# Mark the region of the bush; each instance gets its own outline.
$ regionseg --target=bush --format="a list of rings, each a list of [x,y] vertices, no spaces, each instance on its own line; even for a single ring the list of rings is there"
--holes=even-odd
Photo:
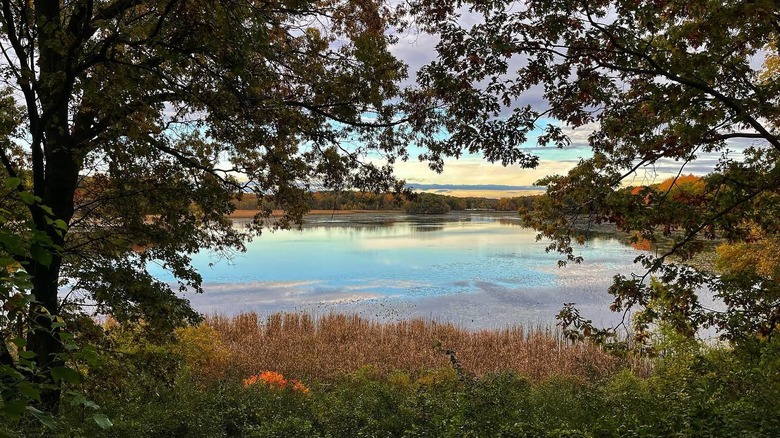
[[[704,346],[686,339],[666,338],[652,376],[640,377],[626,369],[600,379],[567,376],[532,380],[511,372],[474,376],[448,368],[411,372],[388,372],[369,367],[335,377],[301,381],[310,391],[302,391],[289,376],[268,372],[255,377],[203,373],[198,367],[210,367],[214,364],[199,359],[199,355],[219,361],[220,346],[202,328],[196,326],[157,344],[143,337],[140,326],[124,326],[110,328],[103,345],[113,348],[102,369],[92,371],[86,389],[115,425],[103,431],[93,422],[84,421],[84,407],[64,406],[61,414],[59,436],[78,437],[293,437],[531,437],[780,436],[780,340],[763,340],[758,351]],[[27,432],[7,431],[15,436],[52,436],[30,425]]]

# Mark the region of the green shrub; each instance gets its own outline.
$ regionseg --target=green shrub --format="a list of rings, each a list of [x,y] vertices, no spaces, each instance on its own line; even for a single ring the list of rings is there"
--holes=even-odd
[[[307,394],[284,387],[262,384],[244,386],[238,378],[221,377],[209,383],[192,375],[193,350],[170,344],[171,340],[154,343],[142,338],[137,328],[127,327],[109,332],[105,346],[113,347],[114,355],[107,354],[102,368],[90,371],[85,388],[88,396],[97,402],[115,425],[106,431],[86,419],[84,406],[63,406],[57,435],[65,437],[357,437],[562,437],[780,436],[780,341],[768,338],[747,351],[722,347],[710,347],[686,340],[668,338],[651,377],[640,377],[626,369],[600,381],[560,377],[535,382],[508,372],[475,378],[448,368],[413,373],[381,373],[370,367],[330,380],[303,382],[311,391]],[[6,430],[10,436],[44,437],[52,434],[31,423],[27,431]]]

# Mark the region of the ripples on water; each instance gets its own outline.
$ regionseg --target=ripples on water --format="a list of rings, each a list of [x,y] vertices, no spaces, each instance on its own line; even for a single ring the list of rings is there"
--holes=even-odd
[[[276,311],[348,311],[382,319],[393,319],[419,316],[458,323],[471,328],[504,326],[511,324],[554,324],[554,317],[564,302],[575,302],[585,315],[597,322],[607,323],[617,318],[607,310],[610,300],[606,290],[615,274],[631,272],[637,268],[632,263],[638,252],[614,239],[593,239],[578,250],[586,258],[583,264],[557,268],[558,255],[545,253],[546,242],[536,242],[534,231],[521,226],[515,214],[469,214],[458,213],[437,217],[378,214],[310,217],[303,230],[269,232],[248,244],[246,253],[237,255],[231,260],[216,260],[214,255],[205,252],[194,256],[194,263],[203,276],[205,294],[187,296],[198,311],[230,313],[254,311],[264,314]],[[168,273],[158,270],[153,273],[161,279],[172,281]]]

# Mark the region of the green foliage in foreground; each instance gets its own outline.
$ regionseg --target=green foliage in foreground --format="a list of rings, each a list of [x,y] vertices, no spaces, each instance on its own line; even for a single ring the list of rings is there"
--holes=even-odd
[[[503,374],[474,378],[462,375],[451,369],[429,371],[413,377],[401,372],[382,378],[368,368],[333,381],[305,382],[311,389],[310,395],[258,385],[244,387],[238,379],[204,383],[193,370],[187,370],[175,350],[136,344],[136,348],[125,348],[119,362],[106,361],[107,366],[94,376],[91,394],[114,424],[106,431],[84,419],[84,408],[63,406],[58,434],[64,437],[230,437],[521,437],[780,436],[780,340],[766,340],[760,355],[747,357],[735,350],[705,347],[685,340],[667,343],[651,377],[640,378],[626,369],[602,380],[589,382],[563,377],[535,383],[517,375]],[[10,436],[53,436],[31,421],[28,429],[5,430]]]

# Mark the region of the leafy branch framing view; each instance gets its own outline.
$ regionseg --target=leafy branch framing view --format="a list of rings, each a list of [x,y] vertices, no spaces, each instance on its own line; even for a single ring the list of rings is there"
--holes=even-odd
[[[691,338],[708,326],[748,354],[759,354],[780,328],[779,246],[780,213],[778,37],[780,14],[773,2],[580,1],[460,2],[417,0],[397,6],[373,1],[264,2],[260,1],[6,0],[0,1],[1,61],[0,156],[5,184],[2,200],[2,322],[3,410],[17,416],[21,405],[46,422],[61,404],[61,382],[77,383],[66,323],[83,314],[111,315],[121,322],[142,321],[159,334],[201,318],[171,286],[151,276],[145,267],[156,262],[176,276],[179,291],[202,291],[202,281],[189,256],[198,250],[241,251],[245,241],[265,228],[301,224],[313,190],[400,192],[405,184],[393,177],[393,165],[416,153],[439,173],[446,158],[479,153],[492,163],[533,169],[540,161],[525,146],[534,136],[542,146],[569,147],[565,128],[594,128],[587,142],[594,153],[565,175],[551,175],[539,181],[548,192],[521,214],[568,261],[579,262],[575,246],[592,225],[609,223],[641,242],[669,241],[660,255],[637,258],[645,273],[617,276],[609,292],[615,297],[613,311],[634,312],[630,332],[640,344],[651,345],[657,328]],[[437,35],[435,60],[421,68],[408,86],[407,67],[391,50],[402,30]],[[571,338],[613,338],[618,327],[604,330],[593,326],[570,305],[559,316]],[[252,193],[259,212],[247,230],[233,228],[228,218],[238,193]],[[717,271],[698,270],[684,264],[713,240],[719,241]],[[669,185],[635,180],[638,173],[656,166],[675,167]],[[707,175],[686,180],[686,168],[715,157]],[[708,308],[699,295],[705,289],[722,301],[722,308]],[[422,197],[428,211],[450,208],[432,198]],[[271,205],[284,211],[283,216],[271,222]]]

